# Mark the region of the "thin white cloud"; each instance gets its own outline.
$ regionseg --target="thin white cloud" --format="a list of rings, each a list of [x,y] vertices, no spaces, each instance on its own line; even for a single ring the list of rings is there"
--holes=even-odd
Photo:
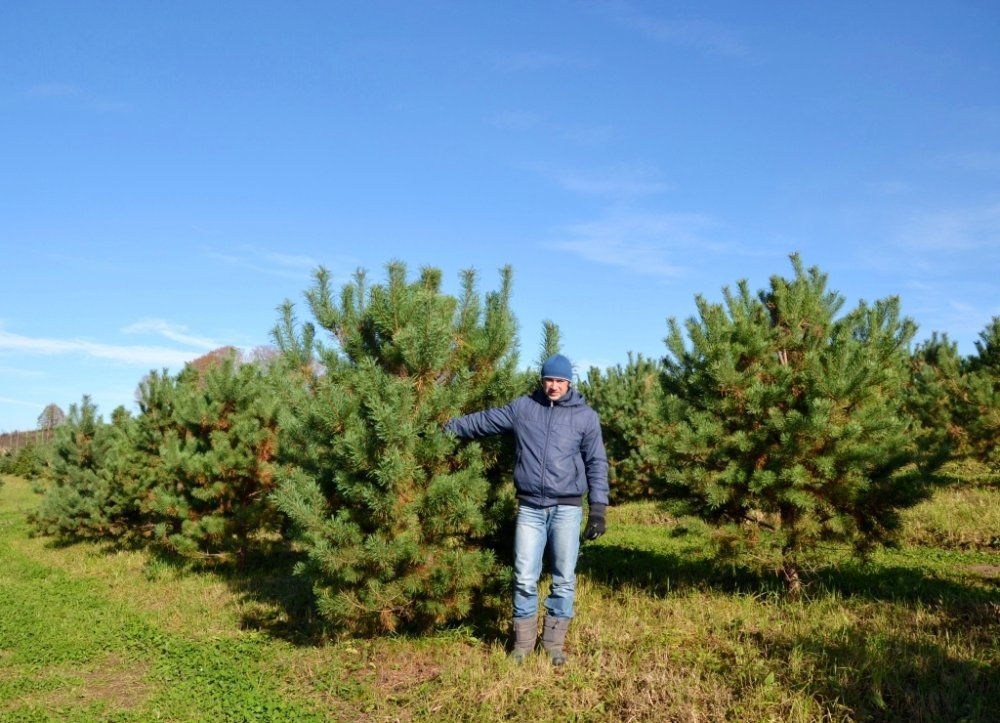
[[[966,121],[972,123],[980,129],[996,131],[1000,129],[1000,105],[996,104],[978,104],[964,107],[957,109],[958,114]]]
[[[285,268],[293,268],[313,270],[319,265],[317,261],[311,257],[306,255],[296,255],[273,252],[261,251],[259,256],[269,262],[272,262]]]
[[[609,125],[571,125],[560,127],[556,129],[560,136],[567,141],[578,145],[591,146],[603,144],[614,138],[616,131],[614,127]]]
[[[33,86],[28,90],[28,95],[35,97],[46,98],[51,98],[55,97],[59,98],[78,97],[83,96],[84,92],[82,88],[73,84],[63,83],[46,83]]]
[[[292,279],[307,279],[311,277],[313,271],[320,266],[321,262],[307,255],[295,255],[269,251],[250,246],[242,246],[235,252],[225,252],[214,249],[205,249],[205,253],[211,257],[222,261],[228,264],[260,273]],[[341,262],[350,263],[349,259],[343,258]]]
[[[604,169],[590,170],[541,169],[541,173],[551,178],[562,187],[571,191],[588,195],[619,197],[629,197],[653,195],[669,191],[672,187],[661,179],[659,173],[651,167],[640,165],[616,165]]]
[[[935,289],[934,285],[929,284],[924,281],[916,279],[909,279],[904,284],[905,288],[918,292],[931,291]]]
[[[950,338],[959,342],[963,354],[973,353],[973,341],[1000,308],[993,279],[1000,270],[1000,225],[996,225],[993,232],[981,235],[983,224],[992,215],[985,209],[972,212],[935,212],[908,219],[903,237],[884,247],[874,268],[887,277],[903,276],[899,283],[905,292],[902,296],[906,313],[919,321],[919,339],[928,338],[932,331],[947,332]],[[969,268],[976,268],[978,274],[970,274]]]
[[[970,151],[972,152],[953,153],[942,156],[940,160],[942,165],[963,171],[979,173],[995,173],[1000,172],[1000,152],[992,151]]]
[[[895,245],[911,251],[924,251],[953,252],[985,249],[1000,250],[1000,203],[977,208],[947,209],[915,214],[901,223],[895,239]]]
[[[126,102],[101,98],[96,96],[83,87],[69,83],[52,82],[34,85],[25,93],[31,98],[54,101],[58,100],[67,101],[72,101],[77,105],[86,109],[102,112],[116,112],[130,109],[131,105]]]
[[[38,378],[44,376],[43,373],[36,369],[28,369],[3,366],[0,369],[0,373],[7,377]]]
[[[32,402],[6,397],[0,397],[0,403],[16,405],[17,406],[21,406],[34,408],[38,408],[39,406],[37,402]]]
[[[950,299],[948,302],[948,306],[954,311],[958,312],[961,314],[969,314],[978,313],[981,311],[978,307],[960,300]]]
[[[70,340],[29,337],[0,330],[0,350],[49,356],[60,355],[77,355],[148,368],[181,366],[201,353],[154,346],[122,346],[77,339]]]
[[[519,110],[505,110],[495,114],[489,119],[489,123],[495,127],[503,130],[522,131],[529,130],[537,127],[543,122],[543,117],[541,114],[529,111]]]
[[[719,55],[741,57],[750,55],[750,49],[734,29],[711,21],[698,19],[668,20],[643,13],[627,2],[594,2],[591,6],[622,26],[635,30],[654,41],[693,47]]]
[[[494,65],[501,70],[511,72],[540,70],[549,68],[568,67],[588,67],[593,65],[593,61],[576,54],[556,53],[540,51],[523,51],[498,54],[493,56]]]
[[[894,196],[908,192],[912,188],[911,184],[905,181],[897,180],[883,180],[881,181],[874,181],[866,183],[865,186],[870,192],[876,195],[887,196]]]
[[[589,261],[624,268],[636,274],[669,277],[677,277],[684,274],[688,268],[677,263],[674,258],[689,258],[692,247],[702,250],[718,246],[705,237],[704,232],[718,225],[700,214],[663,213],[659,214],[618,214],[601,220],[573,225],[566,229],[566,237],[549,245],[556,249],[574,253]]]
[[[180,325],[174,325],[162,319],[145,319],[125,327],[122,332],[129,333],[153,333],[161,335],[170,340],[183,344],[207,350],[219,348],[223,343],[204,337],[193,336],[187,333],[187,327]]]
[[[538,131],[552,134],[562,140],[578,145],[592,146],[606,143],[615,136],[614,126],[565,123],[554,121],[544,114],[527,110],[508,109],[496,113],[487,119],[488,124],[501,130],[515,132]]]

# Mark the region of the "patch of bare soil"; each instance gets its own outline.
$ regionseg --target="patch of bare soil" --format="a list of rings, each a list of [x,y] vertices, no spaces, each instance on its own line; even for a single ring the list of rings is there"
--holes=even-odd
[[[66,682],[56,689],[27,696],[16,702],[46,709],[58,709],[72,707],[87,707],[97,703],[111,711],[128,710],[142,705],[153,693],[154,685],[147,680],[148,666],[111,656],[83,669],[50,668],[39,671],[37,677],[57,678]]]
[[[408,701],[427,694],[421,687],[436,682],[453,662],[448,659],[453,655],[469,655],[460,645],[442,655],[442,651],[402,649],[377,641],[369,645],[359,645],[350,651],[355,658],[346,665],[329,666],[321,654],[309,661],[299,656],[289,672],[289,682],[292,689],[301,691],[304,686],[312,690],[312,697],[331,720],[349,720],[359,723],[388,720],[403,723],[412,719],[408,709]]]
[[[1000,565],[995,565],[982,564],[978,565],[970,565],[966,567],[969,571],[988,578],[1000,578]]]
[[[387,692],[397,693],[403,692],[439,677],[444,666],[428,654],[418,654],[409,653],[385,660],[376,668],[376,687]]]

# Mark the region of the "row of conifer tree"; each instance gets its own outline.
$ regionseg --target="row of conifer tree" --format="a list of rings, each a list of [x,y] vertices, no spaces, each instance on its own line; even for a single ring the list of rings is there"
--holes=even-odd
[[[412,280],[403,264],[391,263],[382,282],[372,284],[362,271],[336,292],[322,267],[305,296],[313,320],[299,323],[293,303],[285,301],[273,334],[275,352],[246,360],[234,349],[218,350],[174,375],[153,371],[138,385],[138,414],[116,408],[106,423],[86,395],[58,428],[40,484],[45,496],[32,521],[40,533],[66,538],[93,537],[151,546],[188,559],[234,564],[290,551],[300,559],[296,569],[312,585],[317,609],[332,627],[355,633],[428,628],[465,619],[479,609],[506,604],[513,497],[509,477],[514,449],[506,438],[464,443],[442,432],[442,423],[456,415],[504,403],[536,385],[537,374],[518,363],[518,327],[510,309],[512,270],[501,269],[498,289],[480,295],[474,271],[464,272],[458,297],[441,292],[441,272],[426,267]],[[939,466],[950,458],[973,457],[996,467],[1000,462],[1000,317],[982,332],[976,355],[964,359],[945,335],[913,345],[916,328],[892,297],[843,312],[844,297],[828,290],[826,276],[792,255],[793,277],[772,276],[769,287],[753,293],[744,281],[724,290],[721,304],[696,296],[696,316],[669,322],[665,355],[659,361],[630,355],[624,365],[580,375],[579,387],[600,415],[610,464],[612,502],[658,498],[715,526],[720,553],[738,554],[754,543],[756,559],[770,559],[794,593],[803,563],[820,542],[844,543],[861,552],[894,539],[900,511],[932,494]],[[540,358],[559,350],[558,327],[546,322]]]

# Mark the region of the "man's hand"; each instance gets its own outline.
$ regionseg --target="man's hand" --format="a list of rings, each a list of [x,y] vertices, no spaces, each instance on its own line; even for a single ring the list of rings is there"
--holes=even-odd
[[[584,538],[587,540],[594,540],[596,539],[605,533],[605,520],[603,516],[596,516],[592,514],[589,515],[587,524],[584,531]]]

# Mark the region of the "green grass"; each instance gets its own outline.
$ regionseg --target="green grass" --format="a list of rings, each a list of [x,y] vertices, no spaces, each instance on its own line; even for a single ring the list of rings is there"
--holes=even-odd
[[[748,565],[715,563],[708,555],[708,531],[696,521],[677,521],[653,503],[636,503],[609,509],[609,534],[583,548],[579,569],[578,614],[568,636],[569,664],[555,670],[539,655],[520,667],[507,661],[502,620],[421,637],[392,636],[369,640],[329,640],[310,613],[307,589],[279,566],[238,576],[185,570],[137,551],[84,543],[61,546],[30,536],[24,515],[39,501],[24,481],[8,477],[0,494],[0,721],[570,721],[993,721],[1000,710],[1000,555],[996,537],[1000,492],[995,486],[952,485],[907,514],[903,547],[879,552],[865,564],[848,560],[836,549],[810,575],[804,596],[794,602],[783,597],[776,576]]]

